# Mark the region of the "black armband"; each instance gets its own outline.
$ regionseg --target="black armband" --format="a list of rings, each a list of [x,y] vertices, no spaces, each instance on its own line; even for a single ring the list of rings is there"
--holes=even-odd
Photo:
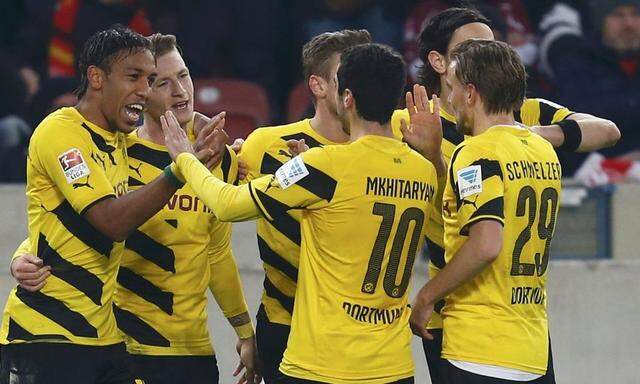
[[[579,147],[581,143],[582,139],[582,132],[580,126],[577,121],[569,119],[565,119],[556,123],[561,129],[564,135],[564,140],[562,145],[558,147],[558,151],[559,150],[570,152],[575,152]]]

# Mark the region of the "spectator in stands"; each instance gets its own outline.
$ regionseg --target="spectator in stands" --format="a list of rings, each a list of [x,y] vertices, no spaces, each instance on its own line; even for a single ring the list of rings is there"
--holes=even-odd
[[[622,137],[616,146],[600,151],[606,157],[626,157],[630,159],[637,155],[640,145],[640,0],[593,0],[590,8],[592,31],[583,30],[578,11],[564,4],[555,5],[542,19],[540,27],[544,34],[541,44],[541,60],[543,67],[553,77],[553,84],[557,93],[556,100],[575,110],[584,110],[615,122],[621,131]],[[564,175],[570,175],[583,161],[585,156],[573,155],[569,158],[563,159]]]

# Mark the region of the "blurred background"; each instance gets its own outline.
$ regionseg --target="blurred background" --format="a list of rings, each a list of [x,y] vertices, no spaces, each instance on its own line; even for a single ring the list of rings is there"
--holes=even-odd
[[[640,256],[637,247],[640,231],[640,0],[577,0],[573,1],[521,0],[451,1],[437,0],[1,0],[0,5],[0,183],[16,183],[0,186],[2,219],[0,226],[0,249],[8,259],[0,265],[0,295],[5,295],[13,284],[4,265],[25,234],[25,154],[31,132],[47,114],[60,106],[75,105],[76,70],[75,56],[85,40],[95,32],[118,22],[146,35],[156,32],[176,34],[196,85],[196,110],[209,115],[224,109],[229,115],[227,130],[231,137],[246,137],[255,127],[297,121],[314,112],[300,68],[301,45],[319,33],[347,28],[368,28],[376,42],[388,44],[402,53],[409,66],[408,85],[415,83],[419,61],[415,40],[424,22],[437,12],[452,6],[475,6],[490,19],[496,38],[510,43],[524,60],[529,74],[528,96],[546,98],[578,112],[589,113],[615,121],[623,136],[616,146],[594,154],[562,154],[563,172],[566,177],[559,222],[553,244],[550,300],[551,333],[556,354],[558,383],[640,383],[640,337],[636,328],[640,325]],[[254,310],[261,288],[261,275],[252,226],[243,225],[234,236],[247,294]],[[427,382],[423,356],[417,353],[418,383]],[[233,351],[228,347],[220,361],[223,366],[233,364]],[[424,282],[425,263],[416,267],[417,282]],[[229,333],[222,345],[233,345],[233,335]],[[222,321],[212,322],[214,328],[228,328]],[[232,382],[224,373],[222,382]]]

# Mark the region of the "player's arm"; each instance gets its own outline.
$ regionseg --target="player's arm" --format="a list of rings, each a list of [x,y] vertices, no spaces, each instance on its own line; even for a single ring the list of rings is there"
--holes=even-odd
[[[467,145],[455,151],[450,167],[447,184],[455,192],[458,203],[458,222],[460,235],[468,237],[463,245],[438,274],[420,290],[413,303],[410,324],[414,333],[425,338],[432,339],[427,330],[426,326],[432,314],[435,303],[460,286],[472,279],[498,257],[502,246],[502,228],[504,221],[504,189],[502,169],[494,154],[490,150]]]
[[[523,123],[530,126],[532,130],[550,142],[557,149],[573,152],[590,152],[615,145],[621,136],[619,129],[612,121],[594,116],[586,113],[573,113],[567,108],[543,99],[531,99],[526,101],[521,112]],[[537,103],[538,118],[530,117],[541,125],[535,125],[527,121],[532,113],[526,110],[527,106]]]

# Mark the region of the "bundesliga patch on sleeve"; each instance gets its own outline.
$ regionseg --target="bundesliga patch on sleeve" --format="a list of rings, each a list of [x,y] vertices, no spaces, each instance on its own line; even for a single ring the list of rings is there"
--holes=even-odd
[[[482,174],[480,165],[471,165],[473,166],[466,167],[457,171],[457,179],[459,195],[460,199],[463,199],[471,195],[476,194],[482,192]]]
[[[59,156],[58,160],[68,183],[71,183],[90,174],[90,170],[86,162],[83,158],[80,151],[76,148],[72,148]]]
[[[276,171],[275,176],[279,184],[282,189],[286,189],[300,180],[310,174],[300,156],[296,156],[283,165]]]

